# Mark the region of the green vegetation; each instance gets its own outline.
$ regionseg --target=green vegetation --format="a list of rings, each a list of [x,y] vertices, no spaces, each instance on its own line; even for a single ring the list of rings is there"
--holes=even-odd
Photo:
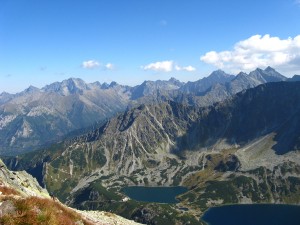
[[[173,185],[176,186],[180,185],[181,182],[183,177],[188,174],[196,171],[198,171],[202,168],[199,166],[189,166],[177,172],[173,178]]]
[[[104,188],[101,184],[101,180],[97,180],[92,183],[85,189],[83,191],[81,190],[74,194],[74,202],[72,206],[80,209],[91,210],[100,210],[109,211],[117,214],[129,219],[135,219],[140,222],[146,222],[149,224],[159,224],[172,225],[177,223],[182,224],[190,224],[201,225],[202,223],[196,218],[192,215],[188,213],[184,213],[176,210],[172,204],[159,204],[139,202],[134,200],[130,200],[125,202],[122,201],[122,197],[119,193],[119,189],[108,189]],[[146,217],[143,219],[143,214]],[[146,216],[144,214],[148,214]]]

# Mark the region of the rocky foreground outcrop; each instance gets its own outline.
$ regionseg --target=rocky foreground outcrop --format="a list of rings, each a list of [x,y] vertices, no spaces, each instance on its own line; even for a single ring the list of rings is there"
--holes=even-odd
[[[110,225],[108,224],[121,225],[126,224],[133,225],[137,223],[123,218],[112,213],[96,211],[81,211],[70,208],[61,203],[56,199],[51,198],[47,190],[40,187],[36,179],[24,171],[20,171],[16,172],[8,170],[4,164],[0,159],[0,224],[10,225],[21,224],[45,224],[58,225],[62,224],[87,225],[97,224],[98,225]]]

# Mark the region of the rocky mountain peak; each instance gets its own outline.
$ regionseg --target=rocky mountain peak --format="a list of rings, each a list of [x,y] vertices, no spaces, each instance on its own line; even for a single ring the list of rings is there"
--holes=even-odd
[[[257,68],[256,70],[249,73],[249,76],[261,81],[262,82],[264,83],[271,82],[285,81],[287,78],[279,73],[274,69],[272,67],[268,67],[264,70]]]
[[[109,88],[113,88],[119,85],[117,82],[113,81],[109,84]]]
[[[182,83],[174,78],[170,78],[172,79],[166,81],[166,80],[149,81],[145,81],[140,85],[138,85],[132,88],[132,99],[135,100],[139,98],[147,96],[154,95],[161,91],[163,92],[168,91],[176,90],[180,88],[182,85]]]
[[[2,92],[0,95],[0,104],[6,103],[7,102],[13,98],[14,96],[14,94],[11,94],[6,92]]]
[[[40,89],[34,86],[30,85],[29,87],[19,94],[22,94],[20,95],[25,94],[31,94],[37,92],[41,91],[40,90]]]
[[[233,76],[226,73],[222,70],[219,69],[219,70],[214,71],[208,76],[212,78],[214,77],[215,78],[229,77]]]
[[[300,75],[294,75],[293,77],[288,79],[288,81],[292,82],[293,81],[300,81]]]
[[[273,68],[269,66],[267,67],[266,67],[264,71],[269,72],[275,72],[277,71]]]
[[[207,77],[205,77],[197,81],[193,82],[189,82],[182,86],[180,89],[182,91],[189,94],[190,93],[196,93],[196,95],[202,95],[209,89],[213,86],[217,84],[224,84],[234,79],[234,76],[232,75],[227,74],[223,71],[221,70],[217,70],[213,72]]]
[[[77,93],[82,94],[84,90],[88,90],[90,89],[89,85],[85,83],[82,79],[76,78],[70,78],[66,80],[64,80],[61,82],[56,82],[49,85],[46,85],[42,90],[46,92],[54,92],[64,96]]]
[[[235,76],[238,77],[243,77],[248,75],[248,74],[244,72],[240,72]]]
[[[101,86],[101,89],[108,89],[110,85],[108,83],[104,82]]]
[[[172,77],[167,81],[179,87],[181,87],[184,83],[173,77]]]
[[[91,83],[90,86],[96,88],[100,88],[101,90],[101,83],[98,81]]]
[[[37,91],[40,89],[32,85],[31,85],[26,89],[25,90],[26,92],[30,92]]]

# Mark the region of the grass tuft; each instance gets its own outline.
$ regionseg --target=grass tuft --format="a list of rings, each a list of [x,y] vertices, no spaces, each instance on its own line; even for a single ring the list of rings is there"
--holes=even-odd
[[[10,199],[13,203],[17,213],[13,214],[8,214],[0,216],[0,224],[15,225],[28,225],[26,224],[35,225],[62,225],[60,224],[69,225],[75,225],[77,221],[81,221],[85,225],[91,225],[91,223],[82,218],[80,215],[73,210],[68,208],[60,203],[51,199],[40,198],[36,197],[22,198],[15,198],[11,197]]]

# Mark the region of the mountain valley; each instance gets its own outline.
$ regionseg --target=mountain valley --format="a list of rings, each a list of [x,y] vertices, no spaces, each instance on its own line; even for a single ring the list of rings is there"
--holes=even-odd
[[[300,82],[285,77],[269,67],[264,70],[258,69],[248,74],[241,73],[234,77],[227,75],[220,71],[215,71],[212,75],[197,82],[184,84],[174,80],[154,82],[145,82],[139,87],[131,88],[114,84],[111,91],[126,94],[122,107],[124,111],[117,114],[88,132],[45,147],[38,151],[12,157],[2,157],[7,166],[14,170],[26,170],[38,178],[39,182],[56,195],[60,200],[73,207],[89,210],[110,210],[127,218],[149,224],[202,224],[199,218],[208,208],[218,205],[238,203],[279,203],[300,204],[300,156],[299,152],[300,140]],[[179,204],[163,204],[139,202],[131,199],[123,202],[125,196],[121,189],[127,186],[183,186],[188,188],[187,192],[177,197]],[[61,92],[61,96],[73,95],[68,92]],[[184,207],[189,211],[183,211],[179,209]],[[12,99],[2,105],[6,106]],[[56,91],[60,88],[50,88]],[[83,95],[89,91],[83,90]]]

